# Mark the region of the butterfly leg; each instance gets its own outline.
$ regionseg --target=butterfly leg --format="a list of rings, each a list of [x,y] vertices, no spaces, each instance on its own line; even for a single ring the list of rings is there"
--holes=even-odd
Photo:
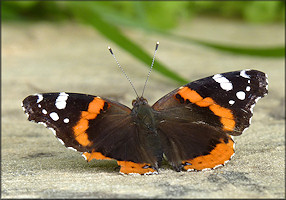
[[[120,173],[123,174],[136,174],[145,175],[158,174],[158,171],[153,167],[149,164],[145,163],[136,163],[129,161],[117,161],[118,165],[120,165]]]

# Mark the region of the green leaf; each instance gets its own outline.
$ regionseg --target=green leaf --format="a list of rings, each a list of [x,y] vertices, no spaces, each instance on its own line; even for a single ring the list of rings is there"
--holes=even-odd
[[[152,60],[152,56],[149,55],[139,46],[126,37],[118,28],[104,20],[101,17],[92,6],[90,6],[87,2],[83,3],[73,2],[69,2],[71,3],[65,4],[72,10],[72,14],[80,20],[92,26],[104,36],[112,41],[144,63],[149,66]],[[187,83],[188,81],[169,69],[156,60],[154,70],[155,70],[181,84]]]

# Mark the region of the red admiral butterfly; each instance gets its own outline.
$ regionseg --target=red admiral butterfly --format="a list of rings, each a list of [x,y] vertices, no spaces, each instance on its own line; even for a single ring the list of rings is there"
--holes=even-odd
[[[148,105],[147,100],[142,96],[138,97],[132,102],[133,108],[131,109],[117,102],[104,98],[85,94],[67,93],[48,93],[32,95],[25,98],[22,106],[29,120],[42,124],[52,130],[61,143],[70,149],[80,151],[87,161],[94,159],[115,159],[121,167],[120,174],[157,174],[161,163],[164,158],[171,164],[174,170],[179,171],[184,170],[188,171],[213,169],[223,165],[234,156],[234,142],[231,136],[238,136],[249,127],[253,113],[253,108],[258,100],[267,94],[268,90],[267,74],[256,70],[243,70],[218,74],[189,83],[171,92],[160,99],[152,106]],[[150,72],[153,66],[156,50],[155,52]],[[156,51],[158,46],[157,42]]]

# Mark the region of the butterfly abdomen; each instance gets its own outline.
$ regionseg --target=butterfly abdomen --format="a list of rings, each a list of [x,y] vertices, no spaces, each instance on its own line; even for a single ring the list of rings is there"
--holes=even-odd
[[[157,126],[155,116],[155,112],[152,107],[149,106],[144,100],[139,98],[140,99],[135,100],[138,102],[133,103],[134,106],[132,110],[132,113],[134,121],[138,129],[139,139],[140,137],[140,143],[144,145],[141,146],[143,147],[145,152],[151,156],[147,156],[151,158],[156,158],[156,161],[154,162],[155,166],[154,167],[160,166],[162,160],[163,154],[163,152],[160,138],[157,131]]]

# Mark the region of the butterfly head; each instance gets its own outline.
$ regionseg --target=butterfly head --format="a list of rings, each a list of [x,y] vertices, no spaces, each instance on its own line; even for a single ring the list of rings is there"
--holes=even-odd
[[[148,105],[148,101],[143,97],[138,97],[132,101],[132,106],[135,107],[139,107],[141,105]]]

